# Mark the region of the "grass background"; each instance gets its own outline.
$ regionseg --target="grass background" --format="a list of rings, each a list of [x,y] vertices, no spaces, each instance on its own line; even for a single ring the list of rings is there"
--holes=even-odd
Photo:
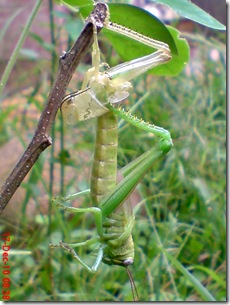
[[[136,255],[134,264],[131,270],[142,301],[203,301],[203,297],[189,280],[165,253],[169,253],[193,275],[217,301],[224,301],[226,297],[226,159],[226,84],[225,37],[214,31],[215,38],[205,36],[197,28],[194,33],[184,34],[191,46],[191,59],[184,71],[176,77],[170,78],[144,75],[133,81],[133,89],[127,108],[140,101],[135,115],[170,130],[175,145],[166,158],[149,172],[138,187],[134,202],[136,224],[133,233]],[[74,128],[64,127],[59,114],[56,120],[53,133],[54,148],[46,150],[21,187],[24,191],[18,202],[17,212],[14,213],[16,198],[11,201],[11,209],[1,221],[1,232],[11,232],[10,278],[11,282],[11,301],[125,301],[132,300],[131,289],[125,269],[117,266],[109,266],[102,264],[96,274],[90,274],[77,263],[67,254],[60,250],[50,251],[48,246],[50,242],[84,240],[94,232],[94,221],[90,215],[72,215],[49,208],[49,197],[60,193],[67,194],[87,188],[90,163],[93,150],[95,120],[77,124]],[[39,66],[44,67],[48,62],[51,73],[52,67],[48,61],[36,58],[33,73],[38,75],[33,88],[17,93],[13,90],[3,96],[0,117],[1,143],[2,148],[15,137],[21,147],[25,147],[36,126],[37,118],[49,90],[49,83],[41,77]],[[154,145],[155,141],[152,136],[122,123],[119,134],[119,167],[123,166]],[[112,50],[103,37],[101,45],[106,61],[110,61]],[[94,258],[87,249],[79,249],[78,255],[91,265]],[[78,78],[83,77],[84,73],[91,65],[87,57],[79,68]],[[56,18],[66,18],[66,24],[71,24],[71,17],[55,12]],[[61,28],[57,27],[54,34],[58,46]],[[70,87],[74,90],[81,87],[75,78]],[[86,199],[75,203],[87,207],[90,202]],[[57,63],[57,56],[53,54],[53,74]],[[20,108],[19,98],[24,99],[23,107]],[[120,59],[113,53],[113,63]],[[35,208],[30,211],[31,203]],[[13,103],[5,103],[10,99]],[[29,60],[32,54],[27,54]]]

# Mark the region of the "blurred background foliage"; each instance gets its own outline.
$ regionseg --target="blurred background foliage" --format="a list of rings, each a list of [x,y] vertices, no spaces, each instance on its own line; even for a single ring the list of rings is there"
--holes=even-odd
[[[135,0],[126,2],[148,9],[166,23],[175,27],[181,31],[181,36],[187,39],[191,49],[190,60],[184,70],[176,77],[159,77],[144,74],[133,81],[133,90],[125,107],[136,105],[135,115],[170,130],[175,145],[163,162],[154,167],[139,185],[132,199],[136,217],[136,223],[133,234],[136,256],[132,272],[142,301],[200,301],[204,300],[191,283],[169,260],[161,249],[170,253],[219,301],[226,300],[226,89],[226,37],[224,32],[206,28],[172,13],[167,7],[148,1]],[[53,147],[44,152],[10,202],[0,221],[1,232],[11,232],[10,278],[11,282],[11,301],[123,301],[132,300],[130,285],[125,271],[122,267],[102,265],[96,274],[89,274],[67,254],[60,250],[50,251],[48,246],[50,242],[84,240],[92,234],[94,222],[90,215],[65,215],[49,207],[49,199],[55,195],[73,193],[87,188],[94,142],[95,120],[77,123],[74,128],[64,125],[58,113],[52,135]],[[1,97],[0,112],[0,163],[2,184],[32,137],[40,114],[43,108],[58,66],[58,56],[72,44],[82,29],[83,21],[79,14],[71,12],[64,6],[44,1],[39,10]],[[0,64],[1,75],[20,34],[21,28],[33,5],[25,1],[17,7],[16,1],[7,2],[0,0],[2,19],[0,38],[2,42],[0,48],[2,53]],[[120,122],[118,166],[123,166],[151,147],[154,142],[152,136]],[[104,35],[100,33],[100,45],[104,60],[114,66],[122,61]],[[70,84],[70,92],[79,89],[85,72],[92,65],[90,51],[78,68]],[[220,1],[213,6],[211,14],[224,24],[226,11],[225,1]],[[79,255],[91,265],[94,258],[86,249],[79,249]],[[90,206],[87,198],[70,203],[76,206]]]

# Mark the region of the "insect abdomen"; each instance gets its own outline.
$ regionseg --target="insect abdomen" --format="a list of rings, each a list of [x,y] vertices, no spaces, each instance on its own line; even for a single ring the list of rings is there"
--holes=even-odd
[[[118,137],[117,118],[112,112],[108,112],[97,119],[97,130],[95,147],[94,154],[94,158],[92,166],[91,181],[90,189],[93,201],[99,205],[101,200],[105,195],[113,190],[116,185],[117,167],[117,155]]]
[[[135,222],[134,216],[127,215],[125,209],[120,209],[108,217],[107,217],[103,223],[103,226],[105,230],[103,237],[105,245],[104,251],[103,262],[110,265],[114,265],[127,266],[133,263],[134,259],[134,245],[132,237],[132,229],[134,225],[134,220]]]
[[[117,118],[111,111],[97,119],[97,130],[93,164],[92,163],[91,184],[90,186],[92,201],[100,206],[101,199],[114,190],[117,182],[117,155],[118,137]],[[101,242],[105,245],[104,249],[103,262],[110,265],[114,265],[127,266],[133,263],[134,257],[134,248],[132,236],[132,230],[134,223],[134,217],[131,212],[129,206],[130,203],[124,202],[112,213],[105,218],[103,222],[104,233]]]

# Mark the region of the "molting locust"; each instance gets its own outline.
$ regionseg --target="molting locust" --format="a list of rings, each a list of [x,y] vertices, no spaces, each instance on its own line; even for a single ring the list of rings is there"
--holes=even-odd
[[[105,25],[109,30],[114,31],[157,49],[152,54],[126,62],[111,68],[105,63],[100,64],[100,52],[98,44],[96,27],[94,31],[94,39],[92,55],[92,68],[88,70],[84,79],[81,90],[68,95],[63,99],[62,108],[62,114],[66,122],[70,124],[96,117],[97,121],[96,141],[91,174],[90,190],[64,197],[60,197],[53,200],[56,206],[72,213],[84,213],[89,212],[94,215],[98,236],[82,242],[71,244],[61,242],[56,245],[50,243],[51,248],[60,247],[70,252],[79,263],[90,272],[95,272],[102,261],[107,264],[127,267],[134,262],[134,245],[132,237],[132,231],[134,224],[134,217],[128,197],[149,169],[169,151],[172,145],[172,141],[168,131],[160,127],[146,123],[115,105],[128,97],[131,87],[130,80],[152,68],[167,62],[171,59],[170,49],[167,44],[150,38],[111,22],[108,19]],[[122,170],[123,180],[117,184],[117,157],[118,135],[118,116],[133,125],[159,137],[158,143],[150,150],[137,158]],[[78,255],[74,249],[81,246],[88,246],[99,242],[99,248],[95,263],[92,267],[88,266]],[[93,207],[81,208],[67,207],[62,203],[77,196],[87,193],[90,192]],[[99,72],[103,66],[105,71]],[[134,281],[130,280],[132,285]]]

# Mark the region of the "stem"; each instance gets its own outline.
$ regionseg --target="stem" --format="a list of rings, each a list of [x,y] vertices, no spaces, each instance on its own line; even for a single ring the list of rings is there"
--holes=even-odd
[[[47,264],[47,270],[49,275],[48,292],[49,293],[54,296],[53,297],[54,302],[55,301],[57,300],[57,296],[55,288],[54,279],[54,274],[51,261],[51,251],[50,247],[48,252],[49,252]],[[51,159],[49,173],[50,177],[49,182],[49,193],[52,198],[53,193],[53,189],[54,163],[54,152],[55,144],[54,146],[55,141],[54,124],[53,124],[51,132],[51,135],[53,140],[53,144],[51,147],[50,156],[51,154],[50,161]],[[56,41],[54,33],[55,31],[55,26],[53,14],[53,1],[49,0],[49,16],[50,30],[51,42],[53,46],[56,46]],[[55,73],[56,71],[56,61],[57,57],[55,49],[53,49],[51,53],[51,84],[53,85]],[[50,202],[49,203],[48,222],[47,235],[50,236],[51,232],[51,214],[52,206]]]

